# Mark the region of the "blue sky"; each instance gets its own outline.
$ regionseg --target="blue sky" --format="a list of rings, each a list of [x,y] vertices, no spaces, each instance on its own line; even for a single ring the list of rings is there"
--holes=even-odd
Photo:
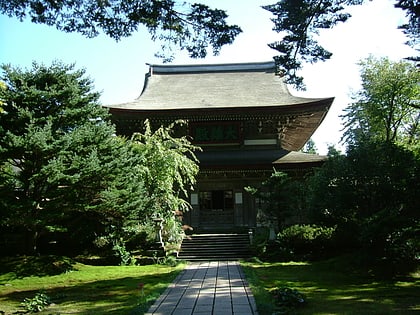
[[[20,22],[16,19],[0,15],[0,63],[8,63],[26,68],[34,61],[50,64],[54,60],[60,60],[66,63],[76,63],[76,68],[85,68],[89,76],[94,80],[96,89],[102,92],[101,102],[105,104],[114,104],[133,100],[139,96],[143,85],[144,75],[147,71],[146,63],[163,63],[153,55],[159,48],[159,44],[151,41],[147,32],[143,28],[132,36],[117,42],[103,35],[90,39],[75,33],[70,34],[61,32],[52,27],[34,24],[28,21]],[[319,41],[334,54],[330,61],[306,66],[302,72],[308,89],[304,92],[291,91],[295,94],[310,97],[337,97],[324,122],[314,135],[313,138],[320,153],[325,153],[329,144],[337,145],[341,135],[341,121],[338,117],[350,101],[349,94],[359,88],[359,69],[356,63],[370,54],[377,56],[386,56],[396,60],[415,54],[412,50],[404,44],[406,38],[396,27],[404,21],[404,14],[391,5],[396,1],[386,0],[373,0],[362,6],[353,7],[349,10],[353,16],[349,21],[334,28],[320,32]],[[178,64],[195,63],[211,63],[269,61],[276,53],[266,45],[282,38],[271,30],[273,26],[270,13],[260,8],[261,5],[273,3],[276,1],[243,0],[239,1],[213,0],[204,0],[208,5],[226,10],[229,15],[229,22],[240,25],[243,31],[232,45],[222,48],[220,55],[215,57],[211,56],[203,60],[192,60],[184,53],[179,53],[174,62]]]

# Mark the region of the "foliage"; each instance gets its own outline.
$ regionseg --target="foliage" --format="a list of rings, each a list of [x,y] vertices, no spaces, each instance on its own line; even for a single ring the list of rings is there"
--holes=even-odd
[[[22,301],[22,305],[25,309],[27,311],[31,313],[36,313],[41,311],[46,307],[51,304],[51,301],[49,297],[43,292],[38,292],[35,296],[34,298],[25,298],[23,302]]]
[[[418,8],[418,4],[417,0],[397,0],[395,6],[396,8],[400,8],[406,11],[406,15],[408,18],[408,22],[400,26],[404,31],[405,34],[410,38],[409,45],[413,47],[417,47],[417,51],[419,49],[420,27],[419,29],[420,21],[420,11]],[[413,58],[413,59],[419,61],[419,56]]]
[[[188,210],[189,206],[184,197],[194,183],[198,168],[193,152],[195,148],[184,138],[175,138],[171,136],[173,126],[162,127],[153,132],[147,122],[145,133],[136,135],[132,140],[115,137],[114,127],[107,121],[108,113],[97,103],[99,94],[92,92],[92,82],[84,77],[84,71],[75,71],[73,65],[66,66],[58,62],[49,67],[34,63],[32,69],[24,71],[10,66],[3,66],[4,74],[2,80],[7,84],[7,89],[0,89],[0,97],[4,102],[3,111],[0,115],[0,223],[6,228],[29,233],[31,241],[27,247],[27,252],[36,252],[40,235],[53,232],[66,233],[83,248],[96,238],[108,235],[118,255],[126,257],[124,250],[125,243],[134,237],[138,224],[150,225],[153,217],[172,218],[177,210]]]
[[[334,227],[325,227],[313,225],[293,225],[284,229],[278,233],[276,242],[279,244],[277,250],[280,259],[284,261],[295,260],[311,260],[323,258],[334,253],[333,248],[333,241],[335,229]]]
[[[120,264],[132,264],[132,259],[126,246],[129,241],[133,245],[133,239],[140,233],[145,232],[153,240],[155,231],[153,219],[157,217],[164,219],[163,236],[165,242],[174,243],[179,242],[183,234],[180,222],[175,217],[177,211],[188,211],[190,206],[185,197],[196,181],[195,177],[198,172],[198,165],[193,151],[199,149],[190,143],[186,137],[176,138],[172,136],[174,125],[182,122],[177,122],[166,127],[162,126],[154,131],[146,120],[144,132],[135,134],[131,140],[127,143],[129,154],[133,159],[132,169],[115,180],[118,185],[113,185],[105,191],[100,209],[104,211],[115,208],[114,212],[124,213],[123,221],[115,222],[106,229],[107,239],[112,238],[108,244],[113,244],[114,253],[121,258]],[[126,187],[130,189],[121,189]]]
[[[173,217],[177,211],[188,211],[191,207],[185,199],[189,190],[193,188],[198,170],[197,160],[193,152],[199,148],[190,144],[189,140],[184,136],[179,138],[175,138],[171,135],[173,130],[173,124],[167,127],[161,127],[155,131],[152,131],[150,124],[146,121],[144,133],[138,133],[133,136],[133,140],[135,144],[135,152],[142,158],[142,165],[149,166],[144,171],[143,180],[148,197],[152,197],[145,208],[149,211],[149,215],[159,216],[163,218]]]
[[[275,289],[271,291],[276,305],[279,309],[274,314],[283,315],[294,314],[296,308],[300,307],[306,303],[306,297],[300,292],[298,290],[286,287],[281,287]]]
[[[112,248],[115,254],[119,260],[119,264],[122,266],[126,266],[135,265],[136,262],[135,259],[127,249],[122,239],[118,239],[120,240],[114,240],[113,248]]]
[[[0,82],[0,90],[5,90],[7,88],[5,83],[1,81]],[[0,100],[0,114],[1,112],[2,114],[3,110],[2,106],[4,101],[1,98]]]
[[[321,29],[329,29],[333,27],[338,23],[347,21],[351,16],[349,13],[344,12],[346,6],[359,5],[365,2],[364,0],[333,0],[335,1],[317,0],[280,0],[273,4],[262,7],[274,15],[273,21],[274,25],[273,30],[283,35],[284,34],[283,38],[279,41],[269,44],[269,47],[277,51],[280,54],[274,57],[280,73],[284,75],[287,83],[292,84],[297,88],[304,89],[303,78],[296,73],[302,68],[304,62],[314,63],[318,61],[324,61],[330,58],[333,54],[324,48],[317,42],[316,37]],[[407,34],[413,39],[409,43],[414,47],[418,44],[419,24],[420,15],[416,1],[396,1],[395,7],[405,10],[410,22],[401,26]]]
[[[317,154],[317,148],[315,143],[313,139],[311,138],[310,138],[301,150],[304,153],[313,154]]]
[[[122,0],[104,1],[90,0],[86,1],[78,0],[69,1],[59,0],[24,0],[18,1],[0,0],[0,13],[23,20],[29,17],[33,23],[45,24],[66,32],[78,32],[90,38],[102,32],[116,40],[129,36],[138,30],[140,26],[146,27],[153,41],[158,40],[162,42],[161,52],[155,55],[171,62],[174,58],[173,46],[185,50],[194,58],[202,58],[206,56],[208,47],[212,46],[213,54],[217,55],[225,44],[231,44],[242,31],[239,26],[226,24],[227,15],[225,11],[211,8],[201,3],[190,3],[171,0]],[[303,78],[297,74],[304,62],[312,63],[329,59],[333,55],[318,43],[316,37],[321,29],[331,28],[340,22],[344,22],[351,17],[349,13],[344,12],[345,6],[364,4],[366,0],[282,0],[262,7],[273,14],[274,31],[286,35],[279,41],[268,45],[280,54],[274,57],[280,72],[285,75],[286,81],[300,89],[304,88]],[[409,45],[418,47],[420,13],[416,0],[396,0],[394,6],[405,11],[408,22],[400,26],[410,38]],[[417,55],[411,59],[419,60]]]
[[[253,232],[251,247],[254,254],[255,255],[259,258],[264,257],[266,252],[267,252],[267,248],[269,244],[269,236],[270,232],[268,227],[258,227],[254,229],[254,234]]]
[[[411,147],[419,146],[420,136],[420,107],[418,103],[420,96],[420,74],[415,65],[407,62],[393,62],[386,58],[377,59],[370,57],[360,62],[361,70],[362,90],[353,96],[354,102],[348,106],[343,117],[345,121],[345,131],[344,136],[349,142],[353,143],[365,138],[381,141],[400,143]]]
[[[310,183],[309,202],[315,222],[337,227],[336,242],[348,250],[357,251],[360,265],[381,276],[393,276],[410,272],[417,266],[420,255],[418,248],[419,241],[417,236],[419,223],[418,199],[420,167],[419,152],[419,126],[420,112],[418,101],[420,97],[419,74],[415,66],[406,62],[391,62],[388,58],[376,59],[371,57],[361,62],[362,70],[362,89],[355,97],[355,102],[348,107],[344,116],[346,129],[344,138],[348,141],[348,148],[345,156],[333,151],[327,163],[315,174]]]
[[[33,233],[33,244],[29,250],[36,250],[36,241],[40,233],[48,231],[59,231],[64,228],[59,222],[67,219],[72,212],[85,211],[87,206],[95,204],[99,191],[105,188],[115,167],[116,142],[113,138],[114,128],[106,122],[107,112],[98,105],[99,94],[92,91],[92,82],[84,76],[84,71],[75,71],[73,65],[64,65],[58,62],[49,67],[34,63],[32,69],[26,71],[6,65],[2,67],[3,73],[2,79],[8,88],[0,90],[4,110],[0,115],[0,161],[1,165],[0,188],[2,218],[1,223],[6,226],[19,226]]]
[[[176,255],[179,251],[183,240],[185,236],[185,232],[182,227],[182,223],[180,218],[174,216],[172,217],[168,217],[163,224],[162,235],[162,240],[163,240],[167,257],[168,258],[175,254]]]
[[[297,71],[301,69],[303,61],[313,63],[319,61],[323,61],[330,58],[332,54],[319,45],[314,36],[318,34],[319,29],[331,28],[339,22],[345,22],[351,15],[343,12],[345,5],[352,5],[361,4],[364,0],[347,0],[325,1],[302,0],[298,1],[281,0],[271,5],[262,6],[274,15],[273,21],[274,25],[273,31],[287,34],[279,41],[269,44],[269,47],[277,51],[281,55],[274,57],[280,72],[286,73],[286,82],[294,85],[299,88],[304,88],[303,78],[297,75]]]
[[[165,257],[164,258],[161,264],[172,267],[175,267],[181,263],[179,260],[177,260],[175,256],[170,255]]]
[[[32,276],[36,277],[51,276],[67,273],[76,270],[76,263],[74,260],[64,256],[48,255],[41,256],[22,256],[3,258],[1,264],[0,274],[9,273],[13,273],[15,278],[19,279]]]
[[[310,203],[312,207],[314,221],[329,226],[337,226],[337,239],[345,249],[361,249],[365,254],[364,261],[369,263],[369,267],[383,265],[387,265],[389,270],[382,270],[392,275],[400,272],[405,273],[415,267],[419,255],[415,233],[419,224],[418,199],[420,168],[420,160],[410,151],[392,143],[365,141],[349,147],[346,156],[337,155],[333,157],[317,172],[311,180]]]
[[[288,221],[304,221],[306,216],[306,204],[305,195],[306,185],[304,179],[298,179],[290,177],[288,174],[280,171],[274,171],[268,179],[263,182],[260,188],[246,187],[247,191],[253,194],[262,201],[262,211],[268,218],[277,222],[279,228],[283,227]]]
[[[138,30],[140,26],[146,27],[153,40],[160,40],[163,44],[164,58],[173,59],[171,47],[176,46],[180,49],[185,49],[192,58],[202,58],[206,56],[208,47],[211,46],[214,54],[218,54],[223,45],[230,44],[242,30],[236,25],[230,25],[226,23],[227,15],[225,11],[211,8],[205,5],[197,3],[191,4],[170,0],[159,1],[155,0],[148,1],[144,0],[123,0],[105,1],[89,0],[65,1],[35,0],[15,1],[1,0],[0,5],[0,13],[20,19],[30,18],[32,22],[54,26],[61,31],[70,32],[78,32],[89,38],[97,36],[101,31],[110,37],[116,40],[129,36]]]

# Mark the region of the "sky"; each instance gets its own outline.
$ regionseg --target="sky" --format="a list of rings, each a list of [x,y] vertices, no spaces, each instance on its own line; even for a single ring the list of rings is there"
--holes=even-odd
[[[0,15],[0,64],[9,64],[29,69],[33,61],[40,62],[49,65],[55,60],[76,64],[76,68],[85,68],[88,76],[94,81],[95,89],[101,92],[101,104],[116,104],[131,101],[137,98],[142,90],[145,74],[148,70],[146,63],[162,64],[162,60],[153,56],[159,49],[159,43],[154,43],[145,29],[141,28],[138,32],[117,42],[103,35],[90,39],[76,33],[67,33],[61,32],[52,27],[32,23],[28,21],[21,22],[16,19]],[[307,97],[336,97],[327,117],[312,137],[320,154],[326,154],[329,145],[333,145],[341,149],[342,122],[339,117],[344,109],[351,101],[350,95],[360,89],[359,68],[357,63],[370,55],[389,58],[395,60],[415,55],[414,50],[404,44],[407,39],[398,27],[405,21],[404,13],[393,7],[394,0],[372,0],[361,6],[355,6],[348,9],[352,16],[348,21],[336,26],[330,30],[321,30],[318,40],[325,48],[334,54],[329,61],[304,66],[301,74],[307,87],[306,91],[295,91],[290,87],[291,94]],[[177,54],[173,64],[254,62],[271,60],[276,53],[266,45],[281,39],[281,35],[272,31],[271,13],[261,8],[261,5],[272,4],[276,0],[240,0],[203,0],[199,2],[227,11],[229,23],[239,25],[243,31],[232,44],[223,48],[218,56],[210,55],[204,59],[190,59],[183,51]]]

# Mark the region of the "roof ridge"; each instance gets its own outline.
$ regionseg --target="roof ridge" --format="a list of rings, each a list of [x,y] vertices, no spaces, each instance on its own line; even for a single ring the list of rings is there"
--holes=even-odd
[[[177,73],[190,73],[205,72],[209,72],[246,71],[275,71],[275,61],[265,61],[263,62],[257,62],[235,63],[226,63],[204,64],[181,64],[177,65],[173,64],[167,64],[163,65],[155,64],[149,64],[149,70],[150,74],[160,73],[164,74]]]

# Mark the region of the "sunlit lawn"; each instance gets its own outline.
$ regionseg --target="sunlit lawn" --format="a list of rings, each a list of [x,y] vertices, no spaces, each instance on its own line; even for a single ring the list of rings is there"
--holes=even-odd
[[[351,271],[346,268],[341,268],[339,259],[326,262],[310,263],[254,263],[246,262],[242,264],[256,299],[260,315],[271,314],[275,311],[272,298],[268,291],[278,287],[290,287],[298,290],[306,295],[307,303],[297,310],[296,314],[326,315],[331,314],[352,314],[356,315],[375,314],[420,314],[420,273],[414,274],[410,277],[393,281],[378,281]]]
[[[25,298],[33,298],[37,292],[44,291],[50,297],[53,303],[43,311],[37,314],[143,314],[154,300],[158,297],[184,267],[184,264],[173,267],[159,265],[137,266],[93,266],[77,264],[74,271],[54,276],[34,276],[18,278],[14,272],[0,273],[0,314],[10,314],[24,310],[20,305]],[[144,284],[143,293],[138,286],[139,282]]]

